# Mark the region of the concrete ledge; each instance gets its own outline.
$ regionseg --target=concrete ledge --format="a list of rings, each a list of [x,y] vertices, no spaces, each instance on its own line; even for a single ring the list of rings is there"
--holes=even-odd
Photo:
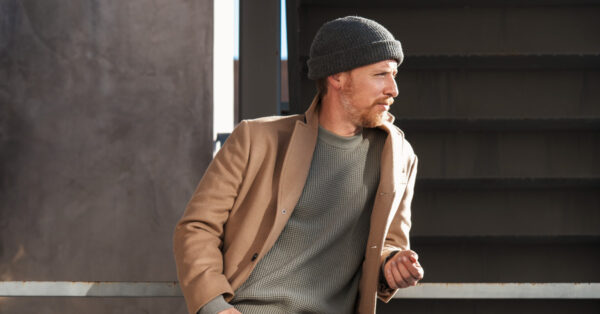
[[[181,297],[182,293],[177,282],[81,282],[59,281],[5,281],[0,283],[0,297],[4,296],[9,297],[31,297],[36,296],[59,297]]]
[[[393,298],[400,299],[600,299],[600,283],[424,283],[414,287],[399,290]],[[57,281],[5,281],[0,283],[0,297],[138,297],[182,297],[178,282],[79,282]]]
[[[600,299],[600,283],[424,283],[417,286],[399,290],[393,298],[425,299]]]

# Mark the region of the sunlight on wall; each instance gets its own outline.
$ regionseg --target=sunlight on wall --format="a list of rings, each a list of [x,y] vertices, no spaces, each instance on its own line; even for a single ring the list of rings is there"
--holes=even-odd
[[[214,28],[213,81],[213,140],[215,140],[218,133],[229,133],[233,130],[234,122],[234,48],[235,32],[234,30],[235,0],[227,1],[214,1]]]

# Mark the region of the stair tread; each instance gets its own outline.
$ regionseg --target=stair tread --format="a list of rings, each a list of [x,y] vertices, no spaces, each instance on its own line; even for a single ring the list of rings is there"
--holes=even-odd
[[[600,177],[523,177],[519,178],[515,177],[481,177],[459,178],[429,178],[417,177],[416,183],[419,187],[434,188],[466,188],[470,189],[487,188],[554,188],[567,187],[590,188],[600,188]]]
[[[443,117],[434,117],[430,118],[398,118],[395,123],[403,129],[426,131],[453,130],[476,131],[507,130],[562,130],[600,130],[600,117],[552,118],[519,118],[503,117],[493,118],[453,117],[449,118]]]

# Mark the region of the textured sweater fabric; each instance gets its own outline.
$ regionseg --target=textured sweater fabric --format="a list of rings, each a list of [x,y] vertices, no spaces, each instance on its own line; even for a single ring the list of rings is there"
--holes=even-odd
[[[379,165],[386,134],[379,129],[365,129],[361,134],[351,137],[340,137],[320,127],[319,134],[308,177],[301,196],[287,224],[274,246],[259,262],[246,282],[237,290],[231,303],[244,314],[267,313],[353,313],[355,304],[361,268],[368,236],[371,210],[379,181]]]

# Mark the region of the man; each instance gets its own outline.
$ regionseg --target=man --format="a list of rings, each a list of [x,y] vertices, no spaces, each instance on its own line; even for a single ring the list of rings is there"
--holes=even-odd
[[[417,157],[399,129],[392,124],[393,118],[387,111],[398,93],[395,77],[403,56],[400,43],[379,23],[360,17],[346,17],[324,23],[311,44],[308,77],[317,81],[318,93],[306,114],[283,117],[272,117],[240,122],[206,171],[176,228],[174,239],[174,247],[179,279],[190,313],[374,313],[377,296],[385,302],[389,301],[397,289],[414,285],[424,276],[417,254],[409,249],[410,207],[416,175]]]

